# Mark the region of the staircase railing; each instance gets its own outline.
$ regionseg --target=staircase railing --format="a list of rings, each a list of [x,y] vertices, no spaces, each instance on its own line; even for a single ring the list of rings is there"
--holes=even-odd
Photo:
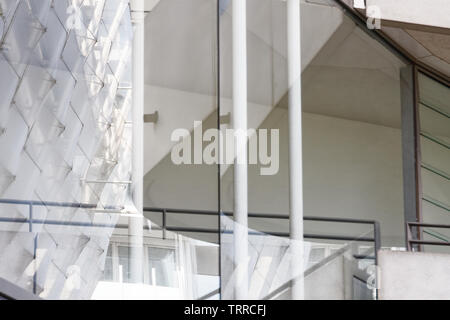
[[[414,244],[419,246],[423,245],[442,246],[450,246],[450,242],[444,239],[439,238],[444,241],[438,241],[424,240],[418,239],[413,236],[414,232],[413,232],[412,228],[417,228],[420,235],[420,228],[433,228],[450,229],[450,225],[438,224],[425,223],[417,222],[406,222],[407,230],[407,243],[408,251],[413,251]],[[435,234],[431,236],[438,238]]]
[[[28,217],[0,217],[0,222],[7,223],[21,223],[29,225],[29,232],[35,232],[34,225],[55,225],[73,227],[118,228],[126,228],[126,225],[107,223],[101,223],[74,221],[61,221],[54,219],[37,218],[33,216],[33,209],[35,206],[44,207],[77,208],[89,210],[96,210],[97,205],[80,203],[35,201],[28,200],[0,199],[0,204],[23,205],[28,207]],[[314,239],[340,241],[349,241],[372,242],[374,249],[374,256],[361,255],[355,254],[354,259],[373,259],[376,265],[378,262],[378,257],[377,253],[381,246],[380,235],[380,227],[378,222],[374,220],[369,220],[327,217],[319,217],[305,216],[303,220],[330,223],[370,225],[373,229],[373,236],[354,237],[345,235],[327,234],[307,233],[303,234],[305,239]],[[163,238],[166,238],[166,232],[210,233],[217,234],[221,232],[220,228],[199,228],[167,225],[167,216],[170,214],[179,214],[217,216],[219,215],[230,216],[234,215],[230,212],[225,212],[202,210],[180,209],[145,207],[143,212],[154,212],[162,214],[162,224],[160,228],[163,234]],[[248,213],[249,218],[274,219],[289,220],[289,215],[256,213]],[[285,232],[265,232],[265,234],[282,237],[289,237],[289,233]],[[36,259],[36,254],[38,238],[38,233],[34,238],[34,249],[33,255]],[[33,278],[33,288],[32,292],[36,294],[36,273]],[[109,207],[105,210],[115,210],[120,213],[123,208]],[[150,229],[149,226],[144,226],[144,229]]]
[[[372,242],[375,250],[374,256],[360,255],[355,255],[355,258],[364,259],[374,259],[376,265],[378,261],[377,251],[381,248],[380,226],[378,221],[371,220],[344,218],[328,217],[304,216],[304,221],[310,221],[330,223],[349,224],[371,225],[373,229],[373,236],[368,236],[358,237],[342,235],[307,233],[303,234],[305,239],[329,240],[336,241],[353,241],[357,240],[361,242]],[[167,231],[174,232],[201,233],[217,233],[222,230],[211,228],[205,228],[181,226],[171,226],[167,224],[167,214],[174,214],[198,215],[213,216],[223,215],[226,216],[232,216],[233,212],[223,211],[222,212],[207,210],[179,209],[168,208],[144,207],[144,212],[160,213],[162,216],[162,223],[161,228],[165,239]],[[252,213],[248,213],[248,218],[273,219],[289,220],[289,216],[280,214]],[[288,232],[264,231],[264,234],[282,237],[290,237]]]

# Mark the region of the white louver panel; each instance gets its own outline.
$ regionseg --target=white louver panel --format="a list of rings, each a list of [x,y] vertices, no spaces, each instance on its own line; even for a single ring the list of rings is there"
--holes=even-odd
[[[102,213],[101,209],[123,207],[128,194],[128,183],[113,183],[131,180],[131,127],[129,123],[131,108],[131,68],[132,30],[128,0],[0,0],[0,245],[0,276],[44,298],[57,299],[89,299],[102,273],[108,244],[117,216],[112,213]],[[4,203],[5,199],[41,201],[31,209],[26,203]],[[98,209],[95,213],[90,209],[73,206],[55,206],[50,203],[64,203],[79,204]],[[36,221],[30,223],[30,212]]]

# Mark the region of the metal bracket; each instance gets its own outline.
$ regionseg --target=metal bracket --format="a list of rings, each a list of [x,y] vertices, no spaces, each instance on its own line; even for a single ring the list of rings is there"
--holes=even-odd
[[[158,111],[153,112],[155,113],[149,114],[144,114],[144,123],[152,123],[156,124],[158,122],[159,116]]]

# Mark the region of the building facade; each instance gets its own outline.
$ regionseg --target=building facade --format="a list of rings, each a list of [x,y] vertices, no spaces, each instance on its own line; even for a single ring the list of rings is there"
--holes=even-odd
[[[15,298],[11,292],[47,299],[381,299],[450,298],[448,286],[442,285],[449,273],[450,144],[450,17],[450,4],[443,0],[76,0],[0,0],[0,147],[0,286],[0,297]]]

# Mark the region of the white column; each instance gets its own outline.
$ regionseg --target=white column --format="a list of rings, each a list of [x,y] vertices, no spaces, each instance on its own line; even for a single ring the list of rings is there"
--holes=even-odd
[[[144,9],[144,0],[134,0],[132,16],[134,29],[133,48],[133,63],[132,67],[133,79],[133,135],[132,133],[133,145],[132,180],[132,197],[138,213],[129,219],[130,262],[131,282],[139,283],[143,281],[143,271],[142,267],[143,259],[143,160],[144,162],[143,153],[143,137],[144,133],[143,128],[144,102],[144,20],[145,16]]]
[[[232,52],[233,64],[232,68],[233,74],[233,98],[232,121],[235,132],[235,150],[234,173],[234,218],[235,222],[234,235],[234,260],[235,274],[234,299],[248,299],[248,207],[247,162],[247,59],[246,32],[246,0],[233,0],[232,7]]]
[[[303,260],[303,189],[302,166],[302,118],[301,95],[301,65],[300,0],[287,0],[287,35],[288,57],[289,112],[289,183],[290,227],[291,247],[293,255],[291,263],[292,271],[292,299],[304,299]]]

